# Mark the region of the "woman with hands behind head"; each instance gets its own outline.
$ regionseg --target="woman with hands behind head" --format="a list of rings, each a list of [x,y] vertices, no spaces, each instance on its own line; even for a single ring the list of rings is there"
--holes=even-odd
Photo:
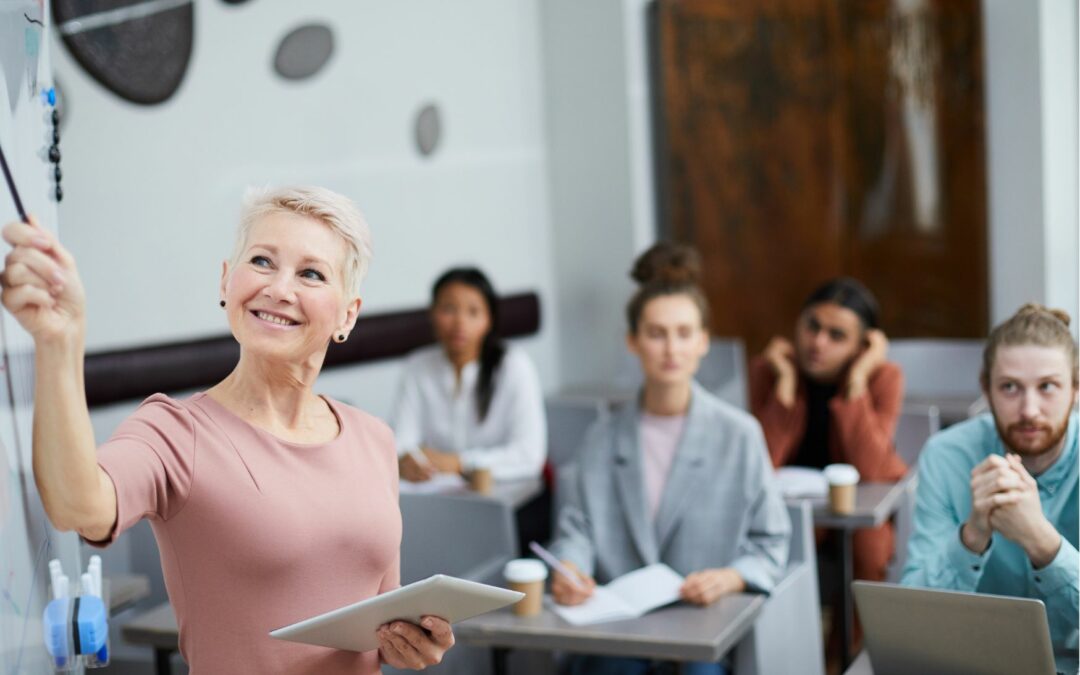
[[[637,401],[588,430],[565,504],[558,517],[558,531],[551,550],[580,576],[580,590],[556,572],[552,585],[553,598],[561,604],[578,604],[590,598],[595,587],[641,567],[661,561],[686,577],[680,592],[686,602],[707,606],[725,594],[746,590],[769,591],[787,563],[790,525],[785,506],[774,486],[763,434],[753,417],[717,399],[694,382],[694,375],[708,348],[708,305],[697,283],[701,268],[697,252],[685,246],[661,242],[640,256],[631,275],[640,285],[628,306],[627,348],[639,358],[645,381]],[[594,675],[646,673],[650,664],[640,659],[577,657],[571,667],[574,673]],[[697,675],[726,673],[722,663],[692,663],[682,672]]]
[[[74,259],[52,234],[35,224],[10,223],[2,231],[11,248],[1,275],[3,304],[34,338],[36,383],[33,434],[33,470],[47,515],[59,530],[74,530],[93,545],[105,545],[146,516],[159,544],[167,590],[179,624],[179,648],[193,673],[380,673],[380,664],[419,669],[438,662],[455,641],[449,625],[438,617],[424,617],[419,626],[399,620],[378,629],[379,650],[355,653],[271,639],[269,630],[399,587],[400,513],[398,509],[396,453],[390,428],[369,414],[312,392],[330,341],[346,341],[362,304],[357,291],[372,257],[368,225],[350,200],[322,188],[288,188],[252,194],[245,205],[233,257],[222,265],[219,301],[241,350],[238,364],[221,383],[183,400],[157,394],[145,400],[102,447],[96,449],[83,387],[85,298]]]
[[[878,326],[879,305],[868,289],[854,279],[840,278],[824,283],[807,298],[795,326],[795,343],[775,336],[761,355],[751,360],[749,376],[751,408],[763,428],[774,466],[793,465],[821,468],[833,462],[855,465],[863,481],[896,481],[908,470],[894,449],[893,438],[903,401],[903,374],[897,365],[886,360],[888,341]],[[878,528],[859,530],[854,535],[854,578],[883,581],[894,549],[892,524],[886,524]]]

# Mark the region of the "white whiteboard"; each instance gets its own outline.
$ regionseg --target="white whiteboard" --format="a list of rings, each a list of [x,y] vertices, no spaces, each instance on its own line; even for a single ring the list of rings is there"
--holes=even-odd
[[[60,557],[69,576],[74,576],[80,566],[77,537],[57,534],[47,523],[35,488],[31,468],[32,342],[9,314],[0,311],[0,332],[2,356],[0,378],[0,675],[37,675],[51,670],[42,642],[41,617],[48,591],[47,559]],[[52,182],[52,166],[43,154],[51,142],[50,108],[41,100],[40,91],[50,86],[49,41],[44,34],[49,23],[49,3],[36,0],[0,0],[0,141],[26,209],[37,216],[44,226],[56,230],[57,207],[50,197],[55,189]],[[5,184],[0,187],[0,224],[18,219],[17,212]]]

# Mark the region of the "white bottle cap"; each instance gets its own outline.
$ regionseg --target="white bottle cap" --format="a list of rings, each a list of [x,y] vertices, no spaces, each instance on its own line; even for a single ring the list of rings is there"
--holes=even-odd
[[[504,568],[504,576],[508,582],[515,583],[526,583],[545,580],[548,575],[547,567],[540,560],[524,558],[526,559],[517,559],[508,561]]]
[[[849,464],[830,464],[824,468],[823,472],[827,482],[831,485],[839,486],[854,485],[858,483],[860,479],[860,475],[857,469],[853,466]]]

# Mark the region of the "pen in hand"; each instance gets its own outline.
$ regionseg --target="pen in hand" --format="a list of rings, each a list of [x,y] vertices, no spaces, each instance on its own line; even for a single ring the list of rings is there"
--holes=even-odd
[[[435,469],[423,451],[418,448],[413,448],[407,451],[411,458],[420,466],[430,471],[435,472]]]
[[[529,544],[529,549],[554,570],[563,576],[576,588],[583,591],[587,590],[576,573],[568,568],[546,549],[534,541]]]
[[[438,471],[430,460],[419,447],[402,449],[399,456],[400,479],[404,481],[420,483],[428,481],[435,477]]]

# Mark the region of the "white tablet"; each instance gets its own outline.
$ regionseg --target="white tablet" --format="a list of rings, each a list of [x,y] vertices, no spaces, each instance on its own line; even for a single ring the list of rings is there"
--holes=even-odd
[[[422,616],[436,616],[453,623],[510,605],[524,597],[523,593],[443,575],[436,575],[380,595],[271,631],[270,636],[278,639],[359,652],[378,649],[376,631],[379,626],[394,620],[403,620],[419,625]]]

